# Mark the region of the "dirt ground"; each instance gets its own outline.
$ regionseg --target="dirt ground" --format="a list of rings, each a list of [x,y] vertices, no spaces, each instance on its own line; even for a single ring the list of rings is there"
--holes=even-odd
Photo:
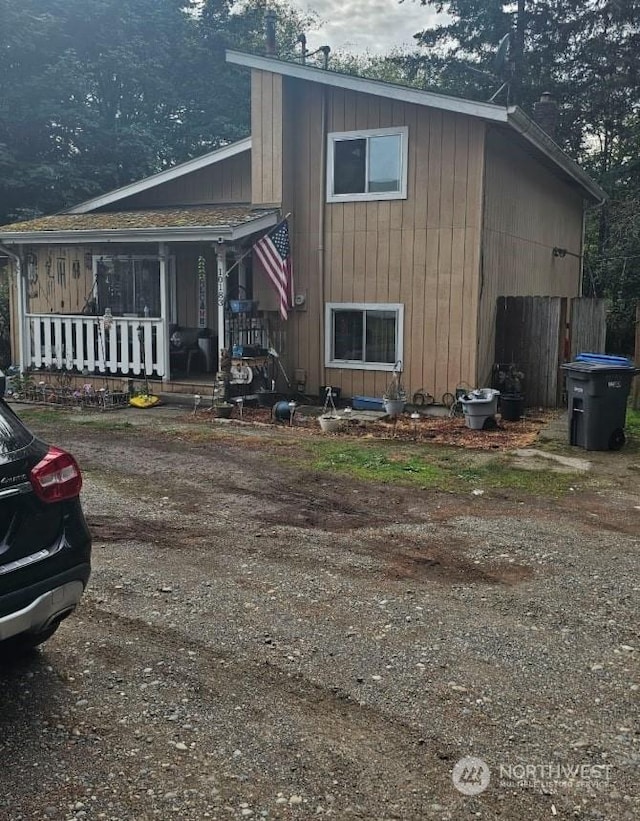
[[[63,412],[30,423],[43,437],[73,451],[84,470],[84,508],[94,537],[94,573],[80,609],[35,656],[0,667],[0,820],[71,819],[312,819],[505,819],[522,821],[552,818],[634,819],[640,816],[638,781],[638,554],[640,527],[637,455],[595,455],[595,466],[616,480],[557,497],[520,492],[445,493],[359,481],[315,470],[296,449],[297,432],[196,422],[187,412],[163,416],[149,411],[127,428],[115,414],[101,429]]]

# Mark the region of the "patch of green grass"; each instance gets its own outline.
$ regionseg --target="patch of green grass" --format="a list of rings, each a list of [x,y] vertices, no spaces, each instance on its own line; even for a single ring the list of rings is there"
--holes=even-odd
[[[320,441],[308,444],[307,449],[311,451],[312,464],[315,469],[368,481],[415,486],[425,489],[466,492],[473,490],[516,490],[536,495],[551,496],[563,495],[578,483],[584,485],[585,477],[581,474],[556,472],[548,469],[524,470],[513,467],[508,456],[482,454],[439,447],[395,445],[388,443],[326,443]]]
[[[640,410],[634,410],[630,408],[627,410],[626,421],[626,432],[628,440],[628,445],[631,449],[640,451]]]
[[[467,485],[482,489],[510,489],[522,491],[534,495],[555,497],[562,495],[578,484],[585,485],[585,474],[577,473],[562,473],[547,469],[521,469],[513,467],[510,463],[508,457],[497,457],[493,463],[463,472],[462,479]]]
[[[85,426],[95,430],[115,431],[131,430],[140,427],[127,421],[118,419],[108,414],[103,416],[97,416],[83,417],[78,421]]]
[[[54,425],[59,429],[68,429],[75,425],[80,424],[93,429],[109,431],[115,431],[131,429],[137,426],[125,420],[118,419],[116,411],[91,413],[93,412],[82,413],[66,409],[44,408],[19,405],[15,409],[22,420],[31,428],[36,428],[40,425]]]
[[[356,478],[387,483],[406,483],[429,487],[439,486],[446,479],[446,472],[437,465],[415,455],[395,451],[379,446],[365,446],[349,443],[324,446],[320,442],[312,447],[315,452],[314,469],[350,475]]]
[[[25,421],[29,426],[36,423],[51,424],[58,423],[61,419],[61,415],[59,411],[52,409],[35,408],[22,405],[14,406],[14,409],[21,419]]]

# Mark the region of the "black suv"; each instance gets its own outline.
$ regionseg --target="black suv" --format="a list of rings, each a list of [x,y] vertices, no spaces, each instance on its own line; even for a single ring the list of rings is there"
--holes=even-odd
[[[79,500],[82,481],[80,470],[74,458],[64,450],[44,444],[28,430],[4,400],[5,377],[0,373],[0,650],[13,652],[32,648],[49,638],[56,630],[61,621],[74,610],[80,599],[90,574],[91,539]]]

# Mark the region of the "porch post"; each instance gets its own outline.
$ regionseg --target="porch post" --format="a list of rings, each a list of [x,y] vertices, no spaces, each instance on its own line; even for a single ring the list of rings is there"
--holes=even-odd
[[[27,290],[25,286],[24,272],[22,262],[22,245],[18,245],[16,253],[6,247],[0,246],[3,253],[12,259],[15,267],[16,281],[16,300],[18,343],[18,363],[20,370],[22,374],[29,363],[27,358],[26,341],[29,337],[27,333],[27,300],[26,302]]]
[[[163,369],[163,375],[162,380],[164,384],[169,381],[171,376],[170,371],[170,355],[168,337],[169,303],[170,305],[169,290],[168,256],[166,243],[160,242],[158,246],[160,281],[160,311],[162,322],[163,339],[156,342],[161,345]]]
[[[247,299],[247,270],[245,256],[242,256],[238,261],[238,282],[239,288],[238,299]]]
[[[215,248],[217,264],[217,294],[218,318],[218,349],[217,353],[218,371],[221,371],[221,350],[225,348],[225,322],[224,309],[227,293],[227,278],[226,247],[224,242],[218,242]]]

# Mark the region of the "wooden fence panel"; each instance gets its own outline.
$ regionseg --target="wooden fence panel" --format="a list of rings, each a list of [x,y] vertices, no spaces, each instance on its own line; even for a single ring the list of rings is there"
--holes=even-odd
[[[562,351],[562,342],[566,309],[566,299],[561,297],[500,297],[497,304],[495,360],[499,363],[516,363],[524,374],[523,388],[526,406],[556,406],[559,398],[559,367]]]
[[[561,362],[571,360],[580,352],[600,353],[605,351],[606,328],[605,301],[601,299],[553,297],[499,297],[497,303],[495,354],[495,362],[503,364],[516,363],[524,374],[523,388],[526,406],[557,407],[562,400],[563,373],[560,369]]]
[[[604,353],[606,340],[606,307],[604,299],[582,297],[570,299],[570,327],[569,331],[570,345],[569,351],[571,360],[575,359],[576,355],[582,352],[597,353]]]

